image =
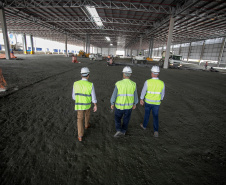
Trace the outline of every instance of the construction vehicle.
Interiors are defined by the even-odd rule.
[[[94,60],[95,54],[90,54],[89,57],[90,60]]]
[[[183,64],[182,57],[181,55],[176,55],[171,52],[170,53],[168,64],[169,68],[178,68],[182,67],[182,62]],[[165,59],[166,51],[163,51],[162,53],[162,57],[159,61],[159,67],[162,67],[163,68],[164,63]]]
[[[86,53],[82,50],[80,50],[78,56],[80,57],[89,58],[89,53]]]
[[[140,54],[137,56],[133,56],[132,59],[132,63],[136,64],[140,63],[141,64],[146,64],[147,62],[146,56],[140,55]]]
[[[99,53],[94,55],[94,60],[98,60],[101,61],[103,59],[102,54]]]

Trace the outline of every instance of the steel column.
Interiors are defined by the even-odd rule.
[[[140,41],[139,50],[139,54],[141,52],[142,44],[143,35],[141,33],[140,37]]]
[[[3,36],[4,40],[5,52],[6,59],[10,59],[11,58],[10,55],[10,48],[8,35],[7,30],[7,28],[5,14],[4,9],[0,9],[0,20],[2,28]]]
[[[24,32],[23,37],[23,50],[24,54],[27,54],[27,45],[26,38],[26,34]]]
[[[67,43],[68,38],[67,37],[67,33],[65,36],[65,51],[66,49],[65,55],[68,56]]]
[[[202,49],[200,55],[199,64],[200,66],[200,62],[202,59],[205,47],[205,41],[203,41]]]
[[[90,35],[88,34],[86,35],[85,48],[85,53],[89,53],[90,51]]]
[[[224,50],[226,41],[225,36],[222,42],[221,49],[219,54],[217,66],[219,67],[221,62]]]
[[[15,50],[17,50],[17,34],[15,34],[15,42],[16,40],[15,46]]]
[[[149,48],[148,57],[151,58],[152,58],[153,51],[153,47],[154,39],[152,37],[149,44]]]
[[[88,53],[90,53],[90,34],[88,37]]]
[[[179,56],[181,53],[181,45],[180,43],[179,52]]]
[[[30,35],[31,48],[31,50],[30,54],[34,54],[33,39],[33,37],[34,36]]]
[[[189,48],[187,56],[187,63],[190,55],[191,49],[191,41],[189,47]]]
[[[174,24],[174,19],[175,18],[171,17],[170,22],[169,30],[167,44],[166,50],[166,54],[164,64],[163,68],[164,67],[166,70],[168,67],[168,62],[170,54],[170,48],[172,37],[173,30]]]

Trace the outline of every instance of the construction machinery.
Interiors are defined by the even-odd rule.
[[[137,56],[133,56],[132,59],[132,63],[136,64],[140,63],[141,64],[146,64],[147,62],[146,56],[139,55]]]
[[[94,60],[95,54],[90,54],[89,57],[90,60]]]
[[[169,61],[168,59],[168,64],[169,68],[178,68],[182,67],[182,62],[183,64],[182,57],[181,55],[176,55],[171,52],[170,51]],[[162,53],[162,57],[159,61],[159,67],[162,67],[163,68],[164,63],[165,59],[166,51],[163,51]]]
[[[89,53],[86,53],[82,50],[80,50],[78,56],[80,57],[89,58]]]
[[[94,60],[98,60],[101,61],[103,59],[102,54],[99,53],[94,55]]]

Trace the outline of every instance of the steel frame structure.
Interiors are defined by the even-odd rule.
[[[226,37],[226,3],[222,0],[166,0],[129,0],[127,1],[115,0],[41,0],[37,1],[33,0],[1,0],[0,4],[0,8],[4,8],[6,16],[6,20],[8,31],[15,33],[24,33],[53,40],[64,40],[67,33],[69,43],[82,45],[85,40],[87,34],[91,35],[90,44],[99,47],[109,47],[109,42],[105,40],[105,36],[109,36],[114,47],[121,38],[125,39],[125,44],[121,47],[137,49],[141,34],[143,39],[142,49],[147,49],[149,46],[149,39],[155,39],[154,45],[158,45],[158,43],[166,43],[168,33],[170,17],[174,17],[175,21],[172,42],[175,43],[182,43],[198,41],[213,38]],[[102,27],[97,26],[92,18],[86,10],[85,6],[90,6],[95,7],[103,24]]]

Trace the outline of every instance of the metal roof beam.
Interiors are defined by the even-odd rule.
[[[41,24],[41,27],[45,27],[51,30],[58,31],[58,32],[66,34],[67,33],[69,37],[74,37],[74,34],[71,33],[66,31],[66,30],[58,26],[47,23],[43,21],[38,18],[20,11],[17,11],[5,10],[7,13],[8,15],[8,13],[12,15],[16,15],[15,14],[19,17],[34,23],[35,24]],[[78,36],[77,35],[77,39],[79,39],[84,40]]]
[[[152,3],[147,3],[145,4],[133,2],[129,2],[111,1],[104,1],[98,0],[100,1],[88,0],[66,0],[68,1],[62,0],[57,0],[59,1],[51,0],[47,0],[49,1],[43,0],[39,0],[38,2],[34,1],[30,1],[30,2],[22,0],[5,0],[3,6],[6,8],[50,8],[65,7],[63,8],[70,7],[70,8],[77,7],[92,6],[96,8],[111,9],[126,10],[133,11],[137,11],[153,13],[164,14],[172,14],[173,9],[171,5],[164,5]]]
[[[153,26],[153,22],[141,20],[126,19],[120,18],[100,18],[103,23],[121,24],[133,25],[142,26]],[[87,17],[63,18],[55,18],[53,17],[49,18],[43,17],[45,18],[39,18],[39,20],[49,23],[64,22],[77,22],[81,23],[86,22],[92,22],[94,21],[92,17]],[[29,21],[22,19],[24,18],[20,18],[14,19],[16,18],[12,18],[6,21],[11,23],[24,22],[22,21],[27,22]]]

